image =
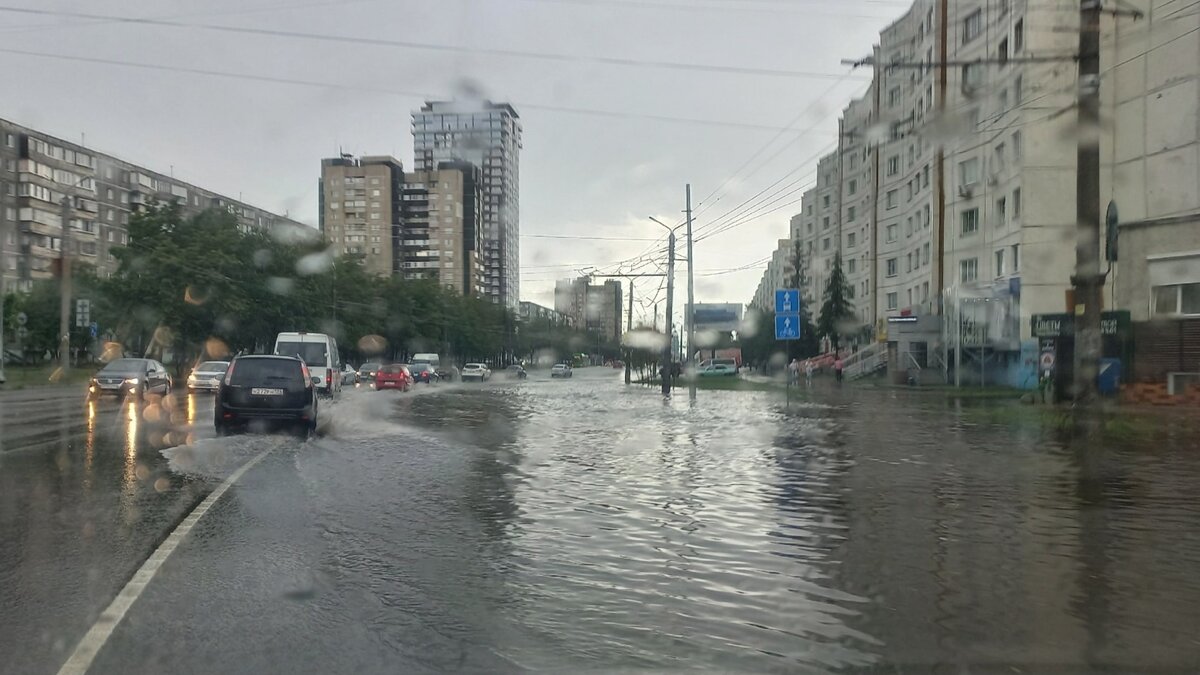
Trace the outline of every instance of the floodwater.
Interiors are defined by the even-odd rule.
[[[1095,669],[1193,671],[1200,669],[1200,450],[1196,423],[1173,415],[1109,417],[1090,436],[1071,431],[1061,415],[1005,401],[948,400],[944,395],[819,384],[785,404],[776,392],[702,391],[690,402],[685,389],[666,402],[654,389],[624,386],[616,372],[580,368],[572,380],[552,380],[537,371],[525,382],[422,387],[415,393],[353,391],[329,409],[321,437],[306,442],[270,437],[209,438],[197,425],[190,446],[163,451],[149,476],[169,475],[174,491],[215,484],[234,464],[270,446],[271,455],[244,476],[172,556],[97,657],[93,673],[174,668],[181,672],[484,671],[711,670],[742,672],[814,672],[869,669],[1062,671]],[[4,621],[51,621],[31,591]],[[60,635],[46,628],[61,649],[47,651],[47,663],[64,659],[82,630]],[[28,477],[61,469],[61,462],[41,462]],[[103,444],[92,449],[90,462],[103,465]],[[22,518],[8,511],[0,525],[11,528]],[[155,517],[153,502],[142,499],[144,518]],[[59,485],[55,499],[69,500],[70,485]],[[19,565],[7,582],[23,584]],[[181,500],[159,499],[176,512]],[[0,470],[23,467],[10,458]]]

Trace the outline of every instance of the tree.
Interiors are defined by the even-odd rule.
[[[850,298],[851,290],[842,269],[840,252],[835,255],[830,275],[823,293],[823,301],[816,329],[819,336],[828,338],[832,341],[835,353],[839,349],[841,337],[852,332],[846,328],[853,319],[853,304]]]
[[[806,300],[802,299],[800,306],[800,339],[790,343],[789,350],[791,358],[805,358],[817,355],[820,350],[816,326],[812,324],[811,313]],[[807,260],[802,251],[802,243],[796,239],[793,243],[793,253],[792,257],[793,269],[791,287],[800,290],[803,297],[809,281],[807,274]]]

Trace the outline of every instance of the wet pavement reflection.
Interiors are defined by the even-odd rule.
[[[0,619],[0,653],[17,654],[19,672],[50,672],[172,524],[230,471],[262,448],[277,447],[210,512],[162,570],[101,652],[92,672],[332,672],[708,669],[741,672],[818,672],[867,669],[1200,670],[1200,495],[1200,432],[1195,421],[1171,415],[1112,417],[1094,435],[1080,435],[1062,414],[998,400],[950,400],[940,394],[818,386],[787,406],[772,392],[702,391],[695,401],[622,385],[616,372],[580,368],[572,380],[550,380],[538,373],[519,383],[423,386],[412,393],[353,391],[328,408],[320,436],[307,442],[256,436],[213,438],[208,397],[184,397],[137,406],[73,401],[80,426],[64,425],[62,445],[0,451],[1,606],[19,608]],[[45,441],[18,421],[18,438]]]

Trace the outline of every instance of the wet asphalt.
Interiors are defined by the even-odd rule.
[[[0,394],[0,673],[54,673],[132,574],[190,510],[245,461],[268,451],[198,523],[130,609],[92,663],[92,673],[546,672],[703,670],[761,672],[1020,670],[1030,672],[1113,670],[1191,672],[1200,669],[1200,496],[1200,448],[1195,426],[1175,418],[1110,426],[1084,439],[1064,429],[1060,418],[1004,402],[947,400],[944,396],[816,384],[787,407],[773,393],[702,391],[695,401],[623,384],[613,371],[580,369],[572,380],[553,381],[538,371],[527,382],[424,386],[408,394],[354,390],[324,408],[318,437],[306,440],[274,435],[213,436],[210,398],[200,394],[144,403],[84,402],[78,392],[58,388]]]

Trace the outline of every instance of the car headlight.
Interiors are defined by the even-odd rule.
[[[126,379],[126,384],[137,385],[139,381],[138,378],[130,378]]]

